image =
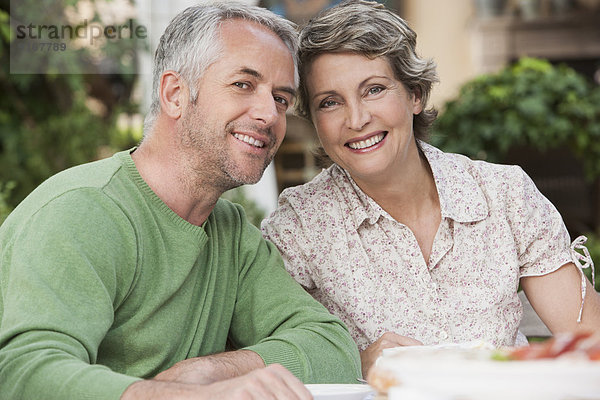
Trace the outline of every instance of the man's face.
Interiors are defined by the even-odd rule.
[[[216,185],[222,186],[225,190],[244,184],[256,183],[274,156],[284,137],[286,129],[286,111],[294,99],[294,67],[291,53],[281,39],[265,27],[252,22],[237,20],[230,20],[223,23],[220,31],[223,48],[221,57],[207,69],[197,84],[198,96],[196,103],[187,105],[180,120],[180,143],[194,170]]]

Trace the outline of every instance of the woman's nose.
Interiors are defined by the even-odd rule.
[[[348,106],[347,123],[348,128],[356,131],[360,131],[370,122],[371,118],[371,114],[366,106],[360,103]]]

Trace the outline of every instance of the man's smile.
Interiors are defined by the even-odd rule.
[[[254,138],[248,135],[237,133],[233,133],[233,136],[237,139],[244,142],[249,144],[255,147],[260,148],[264,147],[265,143],[262,141]]]

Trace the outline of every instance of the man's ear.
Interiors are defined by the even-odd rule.
[[[162,74],[160,82],[160,97],[161,111],[173,119],[177,119],[181,117],[184,106],[185,99],[184,98],[186,91],[184,82],[176,71],[167,70]]]

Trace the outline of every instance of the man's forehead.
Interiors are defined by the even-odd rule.
[[[222,52],[215,64],[227,65],[228,75],[242,74],[250,75],[258,79],[272,78],[275,74],[282,80],[288,72],[291,76],[291,86],[295,86],[294,77],[295,68],[292,54],[290,50],[280,37],[269,29],[255,22],[242,20],[229,20],[224,22],[221,30]]]
[[[246,41],[253,37],[261,37],[266,38],[270,37],[287,48],[287,47],[279,35],[267,27],[257,22],[238,18],[225,20],[221,22],[219,31],[221,38],[226,40],[228,39],[236,41],[242,39],[246,39]]]

